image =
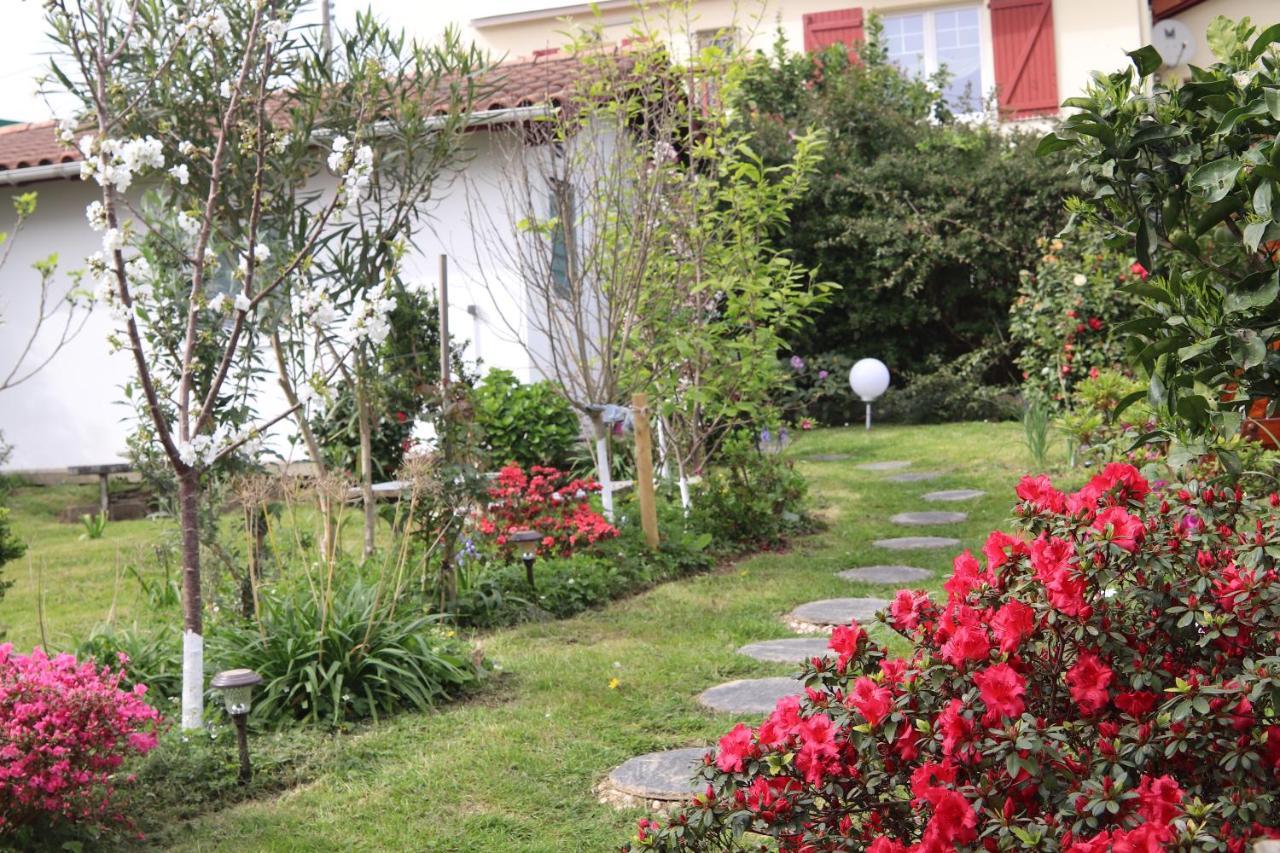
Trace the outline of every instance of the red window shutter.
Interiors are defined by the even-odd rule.
[[[803,15],[804,41],[804,48],[806,52],[820,51],[833,44],[842,44],[850,48],[864,39],[864,15],[861,7],[813,13]]]
[[[1059,105],[1053,26],[1052,0],[990,0],[990,7],[996,83],[1001,114],[1010,118],[1021,118],[1057,112]]]

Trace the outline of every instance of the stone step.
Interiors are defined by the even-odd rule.
[[[953,490],[944,490],[927,493],[922,496],[924,501],[935,502],[950,502],[970,500],[985,496],[986,492],[981,490],[973,489],[957,489]]]
[[[826,639],[798,637],[763,641],[749,644],[738,649],[738,653],[763,661],[793,664],[800,664],[815,656],[823,656],[830,653]]]
[[[876,540],[873,544],[879,547],[895,551],[906,550],[935,549],[953,547],[960,545],[960,540],[955,538],[934,536],[916,536],[914,537],[902,537]]]
[[[891,521],[895,524],[905,526],[950,524],[966,521],[968,517],[967,513],[961,512],[931,511],[913,511],[900,513],[892,516]]]
[[[787,623],[794,629],[802,633],[825,633],[832,627],[838,625],[846,625],[853,621],[861,623],[869,623],[873,621],[877,611],[887,608],[891,602],[881,598],[837,598],[814,601],[798,606],[786,618]]]
[[[904,483],[926,481],[936,479],[942,477],[944,472],[938,471],[919,471],[915,472],[906,472],[886,477],[886,481]]]
[[[848,569],[837,573],[837,577],[848,580],[857,582],[881,584],[906,584],[931,578],[932,574],[929,570],[915,567],[899,565],[878,565]]]
[[[703,762],[703,757],[709,750],[705,747],[693,747],[649,753],[632,758],[612,770],[600,787],[601,800],[619,807],[660,809],[664,806],[691,801],[694,794],[702,791],[705,786],[694,781],[694,777]]]
[[[735,680],[708,689],[698,696],[698,702],[708,708],[723,713],[743,715],[765,715],[772,711],[781,697],[802,695],[804,691],[803,682],[791,677],[769,677],[765,678]]]
[[[869,471],[889,471],[902,469],[911,466],[913,463],[909,461],[897,460],[891,460],[859,464],[855,467],[860,470]]]
[[[822,454],[816,454],[805,457],[801,457],[801,461],[822,462],[829,462],[844,461],[849,459],[851,455],[844,453],[824,453]]]

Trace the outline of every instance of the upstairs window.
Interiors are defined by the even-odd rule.
[[[971,112],[979,110],[990,82],[984,78],[983,45],[979,7],[974,5],[883,16],[884,38],[889,58],[907,74],[914,76],[930,76],[945,67],[949,79],[943,94],[949,106],[956,112]]]

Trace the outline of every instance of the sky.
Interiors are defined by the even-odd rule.
[[[50,108],[35,92],[35,78],[46,70],[52,45],[47,38],[42,0],[0,0],[0,6],[4,11],[3,25],[0,29],[0,118],[23,121],[41,120],[52,117]],[[468,0],[463,4],[446,0],[331,0],[335,22],[339,25],[352,21],[357,10],[369,8],[390,24],[403,29],[420,40],[437,36],[450,22],[463,26],[472,18],[552,5],[562,5],[569,0]],[[319,20],[318,5],[314,5],[305,15],[311,20]],[[466,10],[460,15],[457,11],[460,5]],[[56,102],[51,111],[59,112]]]

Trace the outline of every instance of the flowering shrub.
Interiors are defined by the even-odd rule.
[[[159,713],[144,701],[145,685],[136,685],[130,692],[120,689],[123,673],[90,662],[79,663],[70,655],[48,656],[38,648],[29,655],[14,654],[11,643],[0,645],[0,841],[36,826],[68,823],[101,824],[125,822],[114,802],[115,775],[127,756],[147,754],[156,744],[156,732],[161,720]]]
[[[744,830],[770,837],[783,850],[943,851],[952,849],[1102,851],[1150,851],[1169,848],[1244,851],[1250,838],[1280,836],[1276,776],[1280,766],[1280,655],[1280,588],[1273,554],[1280,543],[1280,495],[1259,503],[1194,481],[1159,494],[1128,464],[1112,463],[1075,494],[1060,493],[1044,476],[1024,478],[1018,486],[1017,533],[993,532],[978,557],[967,551],[957,557],[942,602],[921,591],[901,590],[881,620],[911,642],[910,653],[896,657],[855,623],[832,631],[829,655],[805,666],[806,696],[783,699],[760,727],[736,726],[705,759],[706,793],[662,824],[643,821],[631,849],[737,849]]]
[[[1147,272],[1130,258],[1106,246],[1097,227],[1079,226],[1068,243],[1058,239],[1038,241],[1043,255],[1034,273],[1022,270],[1018,295],[1011,308],[1010,335],[1021,348],[1015,362],[1022,373],[1025,390],[1032,396],[1054,402],[1056,409],[1068,405],[1075,386],[1082,380],[1125,363],[1122,337],[1113,333],[1118,323],[1129,318],[1138,299],[1123,290],[1124,285],[1146,280]]]
[[[495,485],[489,489],[490,503],[478,523],[481,533],[492,536],[504,557],[510,558],[514,552],[508,540],[509,534],[522,530],[533,530],[544,534],[538,549],[539,556],[567,556],[579,547],[617,536],[618,530],[590,506],[590,494],[600,491],[600,484],[589,478],[571,479],[571,475],[551,467],[532,466],[527,473],[517,465],[501,468]]]
[[[1055,424],[1069,439],[1072,462],[1105,462],[1121,460],[1140,465],[1161,458],[1165,449],[1162,445],[1146,444],[1136,447],[1141,436],[1155,430],[1158,424],[1155,415],[1144,402],[1133,403],[1121,410],[1120,406],[1125,399],[1144,390],[1144,385],[1113,370],[1103,370],[1083,379],[1075,385],[1066,410],[1056,419]]]

